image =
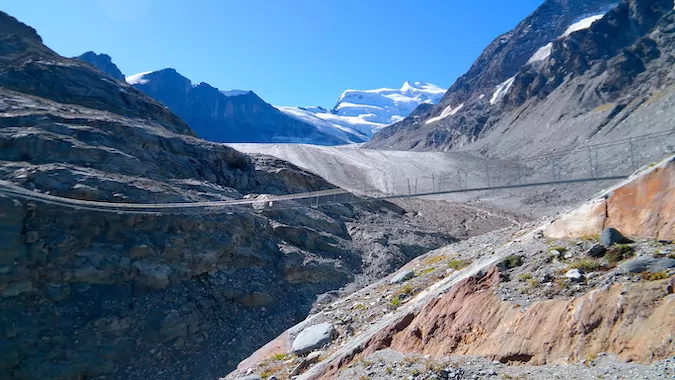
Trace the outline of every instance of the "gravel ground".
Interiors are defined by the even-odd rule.
[[[623,379],[627,380],[648,379],[675,379],[675,358],[662,361],[649,365],[622,362],[612,355],[602,354],[590,361],[563,365],[525,366],[512,366],[490,361],[481,357],[451,356],[435,360],[427,356],[403,354],[390,349],[386,349],[372,354],[361,360],[353,363],[339,374],[337,379],[401,379],[412,380],[435,379],[443,380],[450,379],[509,379],[528,380],[577,379],[581,380],[592,379]]]

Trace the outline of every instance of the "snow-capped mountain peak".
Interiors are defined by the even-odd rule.
[[[288,107],[278,106],[277,108],[288,115],[313,124],[324,130],[334,129],[339,136],[350,135],[351,140],[356,142],[352,136],[356,136],[362,141],[366,141],[376,132],[380,129],[405,118],[422,103],[437,103],[445,95],[446,90],[430,83],[405,81],[400,89],[390,88],[383,88],[368,90],[359,90],[349,89],[344,91],[339,98],[337,103],[331,111],[318,106],[308,107]]]

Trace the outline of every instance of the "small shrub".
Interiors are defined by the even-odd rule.
[[[261,373],[260,377],[263,379],[267,379],[274,375],[273,374],[273,373],[269,371],[265,371]]]
[[[459,259],[453,259],[448,263],[448,267],[455,270],[460,270],[468,266],[471,263],[467,260]]]
[[[508,255],[502,262],[502,264],[508,269],[512,269],[521,265],[522,265],[523,261],[521,256],[517,255]]]
[[[659,272],[655,273],[645,272],[641,274],[641,276],[644,280],[649,281],[655,281],[667,279],[669,278],[667,272],[663,271],[664,272]]]
[[[272,359],[276,361],[285,360],[287,358],[287,354],[285,353],[277,353],[272,356]]]
[[[397,295],[396,297],[392,298],[391,302],[390,300],[392,306],[395,308],[398,308],[400,306],[401,302]]]
[[[581,259],[574,262],[569,265],[568,269],[578,269],[583,271],[588,272],[596,271],[602,267],[602,262],[599,260],[587,257]]]
[[[624,260],[634,255],[634,249],[632,246],[624,244],[617,244],[608,250],[605,257],[611,265],[615,265],[619,262]]]
[[[518,276],[518,281],[520,282],[524,282],[529,280],[533,278],[532,277],[531,274],[527,273],[523,273]]]
[[[672,254],[669,254],[666,256],[672,259],[675,259],[675,253],[670,253]]]
[[[401,295],[405,295],[406,296],[411,294],[415,291],[414,290],[413,286],[409,284],[405,284],[394,293],[394,296],[397,297]]]

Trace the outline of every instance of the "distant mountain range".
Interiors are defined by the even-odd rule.
[[[116,80],[123,80],[162,103],[186,121],[200,137],[215,142],[304,143],[323,145],[335,145],[366,142],[377,131],[388,125],[401,120],[421,104],[439,102],[446,90],[430,84],[419,82],[407,82],[399,89],[386,88],[362,91],[358,90],[346,90],[340,97],[335,107],[331,111],[320,107],[298,107],[272,106],[251,91],[241,90],[220,90],[206,83],[195,84],[171,68],[155,71],[145,72],[125,77],[108,55],[88,52],[76,58],[91,64]]]

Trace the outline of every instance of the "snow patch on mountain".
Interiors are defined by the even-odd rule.
[[[586,29],[590,28],[594,22],[603,18],[605,14],[598,14],[600,15],[595,15],[584,18],[576,22],[569,26],[563,34],[557,38],[564,38],[569,36],[573,33]],[[553,46],[552,42],[542,47],[529,59],[527,63],[530,64],[534,62],[541,61],[546,59],[550,56]]]
[[[540,48],[527,62],[529,64],[537,61],[541,61],[546,59],[550,56],[552,49],[553,45],[552,43],[548,43],[548,44]]]
[[[451,106],[446,107],[439,116],[428,119],[425,123],[425,124],[429,124],[438,121],[447,117],[455,115],[458,112],[464,107],[464,103],[463,103],[458,106],[454,108]]]
[[[153,73],[153,71],[146,71],[148,72],[144,72],[125,77],[126,82],[130,85],[142,84],[146,84],[150,81],[144,77],[147,75]]]
[[[496,88],[490,101],[490,105],[494,105],[500,101],[506,95],[513,84],[515,80],[515,76],[514,76],[499,84]]]
[[[573,24],[565,31],[561,37],[566,37],[570,35],[575,32],[590,28],[594,22],[603,18],[605,14],[599,14],[601,15],[596,15],[585,18]]]

